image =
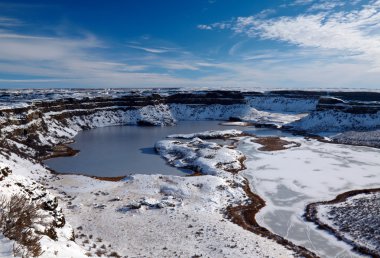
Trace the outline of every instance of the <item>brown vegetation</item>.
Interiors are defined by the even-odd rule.
[[[261,138],[256,138],[251,141],[263,145],[257,150],[264,151],[276,151],[288,149],[292,147],[298,147],[302,144],[292,141],[287,141],[278,137],[259,137]]]
[[[90,176],[93,178],[98,180],[107,181],[115,182],[123,180],[126,176],[122,176],[110,177],[106,177]]]
[[[39,214],[40,207],[37,206],[29,201],[25,196],[19,195],[13,195],[8,199],[2,196],[0,199],[0,229],[3,235],[8,238],[15,241],[19,246],[14,248],[14,251],[19,253],[23,257],[33,257],[40,256],[42,253],[40,242],[41,236],[37,235],[32,227],[34,222],[41,219],[43,215]]]

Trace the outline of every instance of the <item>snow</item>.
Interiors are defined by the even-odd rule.
[[[280,96],[260,96],[256,97],[249,97],[248,102],[250,106],[256,109],[261,110],[280,112],[291,112],[304,113],[309,112],[315,110],[316,106],[318,102],[318,98],[292,98]]]
[[[187,139],[198,138],[205,139],[214,138],[214,139],[218,138],[233,137],[240,136],[244,133],[242,131],[234,129],[230,130],[225,130],[213,131],[215,130],[201,132],[197,133],[187,134],[173,134],[166,137],[168,138],[172,138]]]
[[[219,124],[222,124],[220,125],[229,126],[247,126],[252,125],[248,122],[223,122]]]
[[[80,227],[84,230],[77,230],[77,234],[83,232],[85,236],[78,238],[78,241],[90,241],[85,245],[87,249],[94,244],[107,246],[111,244],[111,249],[120,254],[136,257],[171,257],[175,256],[188,257],[199,255],[214,257],[265,257],[269,255],[273,257],[292,257],[292,252],[279,245],[275,244],[270,240],[258,236],[224,219],[219,209],[229,204],[230,195],[236,194],[234,190],[229,187],[225,179],[213,176],[189,177],[184,177],[153,175],[134,175],[124,181],[116,182],[103,182],[81,176],[61,176],[52,184],[58,187],[57,191],[65,191],[67,196],[75,196],[71,201],[72,205],[67,205],[64,209],[67,218],[75,228]],[[138,209],[124,209],[127,205],[137,201],[154,204],[166,199],[171,200],[175,205],[174,207],[168,206],[162,208],[143,206]],[[103,209],[94,208],[93,203],[107,206]],[[230,191],[218,190],[220,185],[226,186]],[[111,201],[115,196],[119,197],[120,201]],[[101,242],[95,241],[98,237],[102,238]],[[92,239],[88,238],[92,234]]]
[[[370,131],[351,131],[340,133],[332,137],[331,138],[336,142],[345,144],[362,145],[374,147],[380,147],[380,130],[372,130]]]
[[[280,126],[287,123],[297,120],[304,116],[303,114],[293,114],[275,113],[263,111],[260,111],[247,105],[240,104],[230,105],[196,105],[170,104],[170,111],[173,116],[176,120],[228,120],[231,118],[237,118],[242,120],[246,122],[265,123],[271,123]]]
[[[241,152],[231,148],[228,146],[221,146],[216,143],[204,141],[198,138],[195,138],[189,142],[182,142],[174,140],[163,140],[156,143],[155,146],[156,150],[166,159],[168,163],[176,167],[191,168],[204,174],[211,174],[213,175],[223,173],[223,171],[238,171],[244,168],[242,161],[245,157]]]
[[[36,221],[34,222],[33,227],[34,232],[45,232],[45,225],[51,225],[56,219],[61,216],[61,207],[55,207],[56,200],[55,196],[45,189],[45,187],[36,181],[28,177],[20,175],[18,173],[17,167],[24,165],[27,161],[20,165],[16,160],[7,160],[0,163],[3,167],[6,165],[13,168],[15,172],[1,179],[0,184],[1,193],[2,197],[9,198],[14,194],[20,194],[33,201],[48,207],[55,212],[52,213],[48,210],[40,210],[39,213],[44,214],[42,220]],[[62,228],[56,228],[57,237],[57,241],[54,240],[43,234],[41,241],[40,241],[43,253],[40,257],[45,258],[54,256],[58,253],[62,257],[86,257],[83,249],[70,239],[73,233],[70,225],[66,223]],[[4,249],[1,250],[9,253],[9,244],[3,237],[1,240],[4,244]],[[47,171],[40,166],[41,172],[47,175]],[[21,174],[26,173],[25,170],[29,167],[24,167],[24,172],[20,169]],[[36,178],[36,174],[31,174],[31,177]],[[53,214],[57,214],[56,218]],[[13,256],[13,249],[11,253]]]
[[[188,154],[197,157],[189,163],[182,161],[184,165],[198,166],[205,173],[213,174],[218,176],[184,177],[153,175],[135,175],[118,182],[105,182],[82,176],[65,175],[53,176],[41,165],[12,153],[0,156],[0,163],[11,168],[15,172],[0,183],[1,189],[7,189],[7,194],[19,192],[18,185],[27,186],[35,198],[39,196],[50,199],[57,196],[66,218],[66,227],[57,230],[59,240],[54,241],[44,236],[41,241],[44,252],[43,257],[85,257],[85,253],[94,256],[103,244],[106,248],[104,255],[108,255],[112,252],[133,256],[152,256],[157,257],[178,255],[189,257],[199,254],[217,256],[222,256],[263,257],[269,255],[275,257],[292,257],[292,252],[270,240],[258,236],[224,219],[222,210],[230,204],[239,204],[247,200],[241,188],[231,188],[231,181],[240,183],[243,179],[222,169],[241,169],[241,163],[236,161],[243,157],[239,151],[195,138],[192,142],[183,142],[181,146],[169,140],[161,143],[168,152],[171,147],[184,148]],[[128,205],[134,202],[144,204],[138,209],[129,209]],[[69,240],[73,228],[76,236],[75,242]],[[50,188],[48,192],[42,188],[42,184]],[[95,244],[96,248],[91,247]]]
[[[300,130],[304,130],[310,132],[318,132],[322,131],[333,132],[339,132],[351,130],[372,130],[376,128],[380,127],[380,112],[372,114],[355,114],[332,110],[328,110],[324,111],[316,111],[312,112],[307,116],[297,121],[291,122],[286,125],[294,129]]]
[[[13,247],[14,241],[9,240],[0,233],[0,257],[3,258],[9,258],[14,257],[13,254]]]
[[[28,199],[49,205],[55,204],[55,196],[40,183],[45,183],[47,178],[50,177],[50,172],[45,169],[42,165],[26,158],[22,158],[14,153],[7,154],[3,153],[0,156],[0,168],[9,167],[13,172],[0,180],[1,195],[5,197],[9,197],[13,194],[23,194]],[[74,242],[70,240],[72,233],[71,225],[67,223],[61,228],[56,228],[58,239],[59,240],[55,241],[46,236],[42,236],[41,243],[42,249],[44,252],[41,257],[46,257],[47,258],[55,256],[58,251],[59,257],[86,257],[84,254],[84,250]],[[49,211],[43,211],[47,217],[42,221],[34,225],[36,230],[44,230],[43,224],[47,223],[51,223],[54,219]],[[4,249],[0,249],[5,252],[10,250],[3,237],[0,241],[4,242]],[[54,209],[56,214],[60,214],[60,205]]]

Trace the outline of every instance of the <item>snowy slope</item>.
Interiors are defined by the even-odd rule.
[[[271,111],[280,112],[287,112],[306,113],[315,110],[318,102],[318,98],[293,98],[278,96],[260,96],[256,97],[251,97],[247,98],[248,100],[248,104],[252,107],[259,110]]]
[[[375,147],[379,148],[380,146],[380,130],[372,130],[368,131],[351,131],[340,133],[333,137],[332,136],[333,141],[338,143],[345,144],[361,145],[366,146]]]
[[[328,110],[324,111],[315,111],[311,113],[307,116],[297,121],[289,123],[285,126],[298,130],[303,130],[313,132],[323,131],[334,132],[340,132],[350,130],[369,130],[374,129],[380,127],[380,112],[373,114],[357,114],[342,112],[334,110]]]
[[[36,181],[42,179],[42,175],[48,176],[48,171],[38,164],[33,164],[26,160],[9,158],[9,160],[2,159],[0,163],[4,169],[4,166],[11,167],[15,173],[11,173],[5,176],[3,175],[0,180],[1,198],[9,198],[14,194],[21,195],[28,200],[42,207],[39,211],[43,219],[34,223],[32,230],[43,238],[40,239],[43,254],[39,257],[51,257],[57,255],[61,257],[86,257],[82,248],[72,241],[73,231],[71,225],[65,222],[61,207],[58,204],[56,197],[49,192],[44,186]],[[0,252],[6,252],[5,256],[13,256],[13,246],[10,250],[10,242],[3,237],[0,239],[4,244]],[[47,230],[54,230],[56,235],[56,239],[50,238],[46,233]],[[26,169],[32,169],[29,171]],[[27,176],[28,172],[30,176]],[[35,178],[35,180],[30,178]]]

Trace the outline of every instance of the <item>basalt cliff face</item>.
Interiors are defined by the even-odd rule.
[[[276,113],[309,113],[300,120],[289,122],[282,127],[298,131],[331,131],[342,132],[352,130],[370,130],[377,129],[380,125],[380,93],[346,92],[292,91],[252,92],[228,91],[208,91],[182,92],[170,90],[163,92],[147,92],[143,93],[127,92],[113,96],[96,95],[89,97],[77,96],[43,100],[43,94],[39,95],[39,100],[27,99],[21,107],[5,107],[0,112],[1,147],[25,155],[35,158],[44,158],[50,155],[57,155],[71,152],[62,147],[56,146],[70,140],[78,131],[98,127],[114,125],[132,125],[153,126],[172,125],[181,120],[249,120],[257,122],[260,116],[264,116],[263,112]]]
[[[53,151],[53,147],[70,139],[79,131],[103,126],[132,124],[137,125],[150,126],[173,125],[176,120],[189,117],[189,119],[213,119],[215,115],[222,119],[228,119],[228,108],[237,109],[246,106],[244,97],[241,93],[229,92],[224,93],[210,92],[203,94],[173,94],[166,96],[155,94],[142,95],[132,94],[117,97],[67,98],[52,100],[32,100],[22,107],[3,108],[0,112],[1,146],[7,149],[18,150],[35,158],[42,157]]]

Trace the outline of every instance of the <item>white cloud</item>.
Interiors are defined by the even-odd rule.
[[[226,51],[226,57],[219,54],[198,56],[170,43],[156,42],[152,38],[127,43],[122,51],[113,52],[113,46],[88,33],[78,37],[27,35],[18,32],[17,27],[9,26],[0,30],[0,74],[7,74],[0,81],[0,86],[17,85],[33,85],[50,87],[54,85],[64,86],[97,87],[171,87],[175,86],[208,87],[262,87],[266,88],[297,87],[313,87],[318,88],[331,87],[377,87],[380,80],[379,63],[379,38],[380,27],[379,16],[380,0],[355,11],[330,13],[318,12],[313,14],[309,13],[292,17],[268,18],[267,14],[236,18],[227,22],[219,22],[208,25],[211,29],[228,29],[247,37],[231,47],[222,46],[220,51]],[[248,46],[257,38],[279,41],[298,46],[295,50],[289,51],[276,50],[269,48],[263,51],[256,51]]]
[[[116,56],[112,51],[112,46],[85,32],[81,37],[69,38],[71,37],[28,35],[20,33],[9,27],[5,30],[0,30],[0,86],[7,87],[14,85],[25,87],[34,86],[39,87],[43,86],[48,87],[58,86],[63,87],[71,86],[84,87],[165,87],[191,86],[195,87],[200,85],[219,86],[216,81],[200,81],[202,76],[210,69],[215,69],[215,65],[207,60],[196,56],[189,52],[169,43],[162,47],[148,47],[144,45],[145,41],[131,43],[125,46],[125,51]],[[184,71],[188,73],[199,73],[190,79],[180,75]],[[137,54],[133,49],[143,50]]]
[[[165,62],[161,63],[161,66],[166,69],[175,70],[190,70],[194,71],[199,70],[199,69],[196,64],[194,65],[184,62],[175,62],[167,61],[169,62]]]
[[[37,83],[54,82],[60,82],[65,80],[57,79],[0,79],[0,83]]]
[[[255,16],[241,17],[236,18],[233,22],[226,22],[226,26],[236,33],[241,34],[245,34],[249,37],[270,40],[282,41],[296,46],[317,48],[321,50],[336,50],[344,57],[351,56],[356,59],[370,61],[372,65],[380,66],[380,1],[378,0],[363,6],[358,10],[346,11],[331,13],[322,12],[315,14],[301,14],[297,16],[286,16],[270,19],[260,19]]]
[[[346,2],[342,1],[340,1],[336,0],[336,1],[325,0],[320,2],[319,2],[312,5],[310,7],[308,10],[311,11],[332,11],[335,9],[333,8],[341,7],[346,5]]]
[[[194,71],[198,70],[198,65],[202,60],[191,55],[187,52],[173,47],[147,47],[137,42],[127,46],[145,52],[137,54],[132,51],[121,52],[121,55],[112,57],[112,47],[89,33],[83,33],[82,37],[69,38],[71,37],[28,35],[19,33],[10,25],[0,31],[0,74],[7,74],[5,78],[0,77],[0,85],[18,84],[26,84],[61,85],[65,86],[70,85],[99,87],[124,87],[155,86],[160,85],[161,87],[189,84],[188,80],[161,72],[152,72],[152,68],[166,69],[170,71],[190,70]],[[173,57],[161,56],[169,52]],[[17,79],[18,75],[27,79]],[[163,54],[158,56],[150,54]]]
[[[20,20],[12,18],[6,17],[1,17],[0,15],[0,27],[13,27],[22,25],[22,22]]]
[[[165,48],[152,48],[140,46],[134,45],[128,45],[128,47],[136,49],[145,51],[150,53],[159,54],[169,52],[169,49]]]
[[[198,29],[203,30],[212,30],[213,29],[212,26],[208,25],[201,24],[197,26]]]
[[[297,0],[293,1],[292,5],[305,5],[315,2],[315,0]]]

